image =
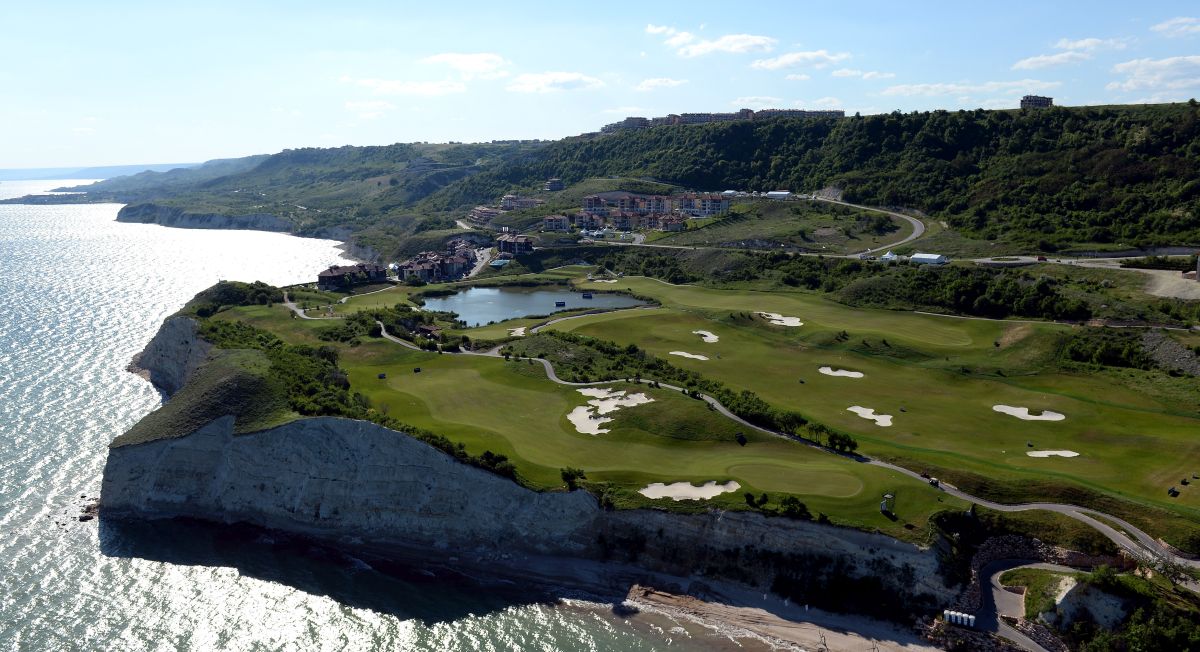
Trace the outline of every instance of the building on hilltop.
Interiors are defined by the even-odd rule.
[[[346,266],[332,266],[318,274],[318,287],[323,290],[341,290],[348,289],[356,285],[377,282],[383,282],[387,280],[387,269],[379,265],[370,263],[361,263],[356,265]]]
[[[640,215],[663,214],[671,212],[672,202],[670,197],[663,195],[648,195],[618,191],[608,191],[584,197],[582,208],[584,212],[595,214],[607,214],[611,212],[622,212],[635,213]]]
[[[646,128],[651,126],[650,122],[647,118],[641,117],[627,117],[624,120],[606,125],[601,128],[601,133],[613,133],[617,131],[625,130]]]
[[[1032,109],[1049,108],[1053,106],[1053,97],[1030,95],[1026,95],[1021,98],[1020,105],[1020,109]]]
[[[529,198],[509,194],[502,197],[499,204],[499,208],[504,211],[517,210],[535,207],[545,203],[543,199]]]
[[[927,253],[914,253],[909,259],[913,264],[946,265],[949,261],[944,255]]]

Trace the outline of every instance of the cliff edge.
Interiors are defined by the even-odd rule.
[[[180,228],[256,230],[279,232],[290,232],[293,227],[290,222],[272,214],[258,213],[232,216],[212,213],[198,213],[188,212],[180,208],[151,203],[127,205],[120,209],[117,218],[117,222],[152,224]]]
[[[103,517],[138,519],[189,517],[217,523],[244,523],[378,552],[426,550],[436,554],[483,560],[518,571],[533,556],[564,560],[558,566],[588,585],[625,586],[656,574],[731,581],[763,590],[813,584],[814,578],[867,579],[874,592],[929,605],[950,600],[955,592],[942,584],[936,553],[883,535],[757,513],[715,510],[688,514],[664,510],[604,510],[588,492],[534,491],[503,477],[464,463],[420,440],[370,422],[336,417],[291,417],[285,424],[256,416],[244,406],[223,412],[235,399],[202,400],[203,410],[175,409],[186,418],[156,416],[171,413],[169,402],[112,443],[104,470],[100,504]],[[190,317],[172,317],[139,357],[138,363],[177,403],[190,405],[198,391],[211,398],[208,384],[245,395],[254,384],[243,378],[209,382],[237,351],[207,351]]]

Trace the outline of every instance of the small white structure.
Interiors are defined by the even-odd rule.
[[[898,256],[889,250],[887,253],[880,257],[880,260],[888,262],[893,262],[897,260]]]
[[[927,253],[915,253],[910,257],[910,261],[915,264],[922,264],[943,265],[948,263],[950,260],[943,255]]]
[[[782,190],[778,190],[774,191],[768,191],[765,196],[769,199],[782,200],[786,200],[791,198],[792,194],[790,191]]]
[[[738,191],[734,190],[726,190],[720,193],[723,197],[733,197],[739,195]]]

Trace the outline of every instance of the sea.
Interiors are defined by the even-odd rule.
[[[485,588],[437,577],[419,568],[386,567],[267,532],[246,532],[197,523],[114,523],[105,519],[79,521],[80,512],[99,495],[108,442],[162,404],[162,397],[147,381],[125,370],[164,320],[196,293],[221,279],[287,284],[310,280],[327,265],[346,262],[337,242],[261,232],[176,229],[116,222],[118,204],[0,205],[0,650],[206,651],[211,650],[540,650],[545,651],[716,650],[745,648],[719,630],[655,613],[635,613],[565,590],[549,598],[516,588]],[[0,198],[21,197],[84,181],[0,181]]]

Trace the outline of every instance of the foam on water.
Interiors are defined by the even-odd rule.
[[[374,571],[361,561],[278,545],[265,536],[230,542],[226,533],[200,526],[132,525],[76,521],[85,495],[98,496],[108,442],[161,403],[159,395],[146,381],[124,370],[130,359],[149,340],[162,320],[197,292],[222,278],[283,284],[310,279],[322,268],[343,260],[334,242],[269,233],[173,229],[115,222],[118,204],[50,206],[0,205],[0,451],[0,649],[58,650],[71,649],[205,650],[216,649],[396,649],[429,650],[584,649],[597,650],[654,649],[664,645],[651,628],[629,625],[603,604],[588,608],[533,604],[427,579],[414,583]],[[0,197],[14,197],[72,182],[0,182]]]

